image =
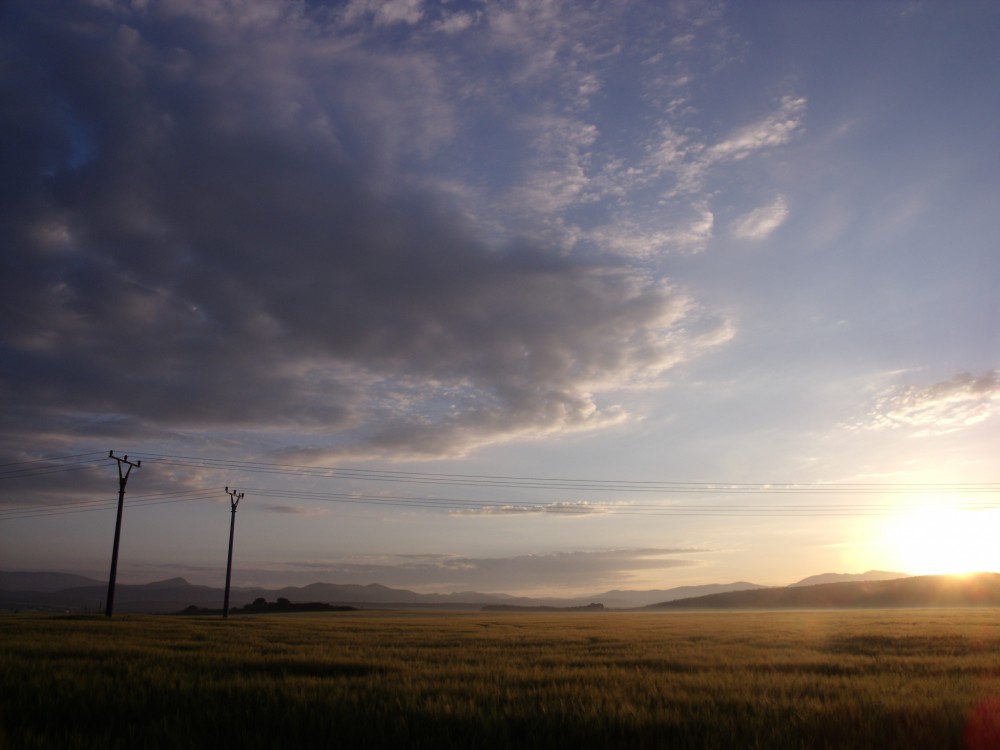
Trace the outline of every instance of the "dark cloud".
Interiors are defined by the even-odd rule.
[[[156,437],[177,431],[285,429],[309,434],[305,449],[445,456],[509,437],[596,427],[621,417],[599,394],[663,370],[698,349],[697,340],[677,328],[692,315],[689,299],[631,267],[593,253],[582,259],[512,233],[498,243],[410,167],[440,150],[457,126],[435,62],[415,54],[380,55],[357,30],[341,30],[337,16],[299,3],[62,3],[13,0],[3,5],[0,38],[6,72],[2,81],[0,205],[0,395],[19,409],[5,417],[8,433],[50,435],[68,422],[90,426],[76,437],[103,436],[111,423],[137,436]]]

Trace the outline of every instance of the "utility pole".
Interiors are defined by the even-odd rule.
[[[231,519],[225,591],[223,615],[224,619],[228,618],[230,590],[231,573],[233,550],[235,519],[236,511],[240,500],[244,497],[244,493],[234,490],[230,491],[228,486],[224,489],[230,498],[231,504]]]
[[[106,616],[110,618],[113,612],[118,557],[124,498],[127,481],[132,469],[141,467],[141,461],[129,462],[127,454],[124,458],[114,457],[113,450],[109,452],[109,457],[117,462],[119,477],[119,491],[116,524],[106,606]],[[123,470],[124,465],[128,468]]]

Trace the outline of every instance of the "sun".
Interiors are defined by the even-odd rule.
[[[883,533],[884,550],[900,571],[918,575],[949,574],[962,574],[987,571],[1000,571],[1000,546],[997,541],[1000,530],[1000,509],[970,509],[946,502],[936,502],[913,507],[893,516],[887,523]]]

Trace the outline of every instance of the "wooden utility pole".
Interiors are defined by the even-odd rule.
[[[141,461],[129,462],[127,454],[124,458],[114,457],[113,450],[109,452],[109,457],[117,462],[119,477],[119,491],[116,524],[106,606],[106,616],[111,618],[113,611],[118,557],[124,498],[126,486],[131,470],[141,466]],[[123,470],[124,465],[128,468]]]
[[[231,520],[226,578],[223,615],[224,619],[228,618],[230,591],[231,573],[233,550],[235,517],[239,501],[243,498],[245,493],[238,492],[235,490],[230,491],[228,486],[224,489],[230,498],[231,504]]]

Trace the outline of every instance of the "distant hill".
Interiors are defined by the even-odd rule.
[[[366,608],[402,608],[477,609],[485,604],[533,604],[536,600],[499,594],[483,594],[472,592],[445,594],[424,594],[402,589],[394,589],[377,584],[366,585],[315,583],[304,587],[287,587],[279,589],[249,588],[235,588],[231,589],[230,604],[233,609],[244,606],[259,598],[270,599],[284,598],[292,602],[324,602]],[[176,613],[193,606],[199,609],[220,608],[224,597],[224,589],[192,584],[182,578],[173,578],[140,585],[117,584],[115,594],[115,612]],[[34,609],[52,611],[99,611],[104,607],[108,583],[76,576],[65,579],[72,584],[66,588],[56,589],[57,579],[39,578],[48,588],[26,590],[0,587],[0,609]],[[33,574],[16,574],[29,576],[20,580],[31,582]],[[71,585],[82,580],[86,585]]]
[[[909,577],[909,574],[895,572],[879,571],[869,571],[859,574],[827,573],[808,577],[790,585],[794,587],[803,586],[808,586],[820,584],[860,581],[872,581],[889,580]]]
[[[618,608],[635,608],[657,603],[679,599],[733,591],[753,590],[767,587],[761,585],[742,581],[725,584],[713,584],[684,586],[661,590],[613,590],[590,597],[583,597],[589,602],[600,603],[607,607]],[[581,600],[576,602],[577,607],[582,604]]]
[[[115,612],[166,612],[177,611],[189,605],[212,606],[222,601],[222,590],[210,587],[193,585],[180,577],[141,585],[117,584],[115,591]],[[36,609],[52,611],[101,611],[105,605],[107,593],[107,582],[93,582],[88,585],[73,586],[55,591],[20,591],[0,590],[0,609]]]
[[[605,611],[604,605],[597,603],[591,603],[587,605],[562,607],[539,605],[532,606],[527,605],[493,604],[483,606],[482,611],[487,612],[576,612],[585,611],[590,612]]]
[[[808,578],[788,587],[769,588],[746,582],[639,591],[613,590],[597,595],[575,598],[536,598],[474,592],[427,594],[375,584],[366,585],[322,583],[277,589],[233,588],[229,603],[234,610],[259,599],[285,599],[293,603],[318,602],[367,609],[410,609],[471,610],[485,607],[569,609],[598,605],[608,609],[670,609],[805,608],[1000,605],[1000,575],[986,574],[964,578],[941,576],[909,577],[881,580],[868,579],[901,575],[879,571],[855,575],[829,574]],[[107,582],[63,573],[0,573],[0,610],[102,611],[107,593]],[[115,612],[175,613],[193,606],[199,609],[220,609],[223,601],[223,587],[194,585],[180,577],[139,585],[120,584],[116,587]],[[832,580],[837,582],[808,583]]]
[[[464,592],[444,594],[424,594],[403,589],[396,589],[373,583],[365,585],[354,584],[314,583],[303,587],[287,587],[266,592],[271,596],[297,600],[340,602],[359,604],[421,604],[425,605],[474,604],[514,601],[520,599],[504,594],[486,594],[475,592]]]
[[[718,594],[659,603],[646,608],[662,610],[677,609],[737,609],[842,608],[940,607],[959,606],[1000,606],[1000,573],[981,573],[969,576],[922,576],[880,581],[856,581],[776,588]]]
[[[761,585],[745,582],[678,587],[664,590],[615,590],[596,595],[572,598],[540,597],[520,597],[499,593],[461,592],[442,594],[427,594],[375,584],[350,584],[316,583],[301,587],[286,587],[278,589],[250,588],[233,588],[229,599],[233,608],[239,608],[258,598],[272,599],[283,598],[293,602],[326,602],[364,608],[478,609],[484,606],[575,608],[598,604],[602,607],[624,609],[637,608],[653,603],[713,593],[759,589]],[[53,573],[9,573],[0,578],[0,609],[81,610],[98,611],[103,608],[107,591],[107,582],[74,575]],[[193,606],[199,609],[221,608],[223,588],[195,585],[182,578],[172,578],[140,585],[119,584],[116,588],[115,612],[177,612]]]

